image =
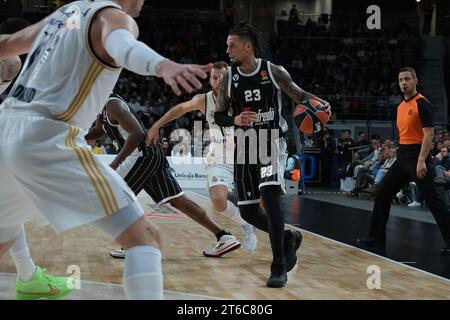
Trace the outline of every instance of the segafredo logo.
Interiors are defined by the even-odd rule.
[[[262,124],[275,120],[274,119],[274,109],[270,107],[269,111],[263,113],[261,109],[258,110],[256,121],[255,125]]]

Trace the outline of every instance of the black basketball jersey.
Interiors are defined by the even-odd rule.
[[[146,134],[147,130],[140,119],[132,108],[130,108],[123,98],[116,94],[111,94],[106,103],[102,111],[99,115],[101,124],[104,130],[112,141],[116,144],[116,148],[120,151],[123,147],[127,138],[128,133],[124,130],[117,124],[111,123],[108,117],[107,112],[106,106],[110,100],[116,99],[122,101],[124,104],[139,123],[140,126]],[[147,147],[144,140],[138,145],[138,150],[141,151],[143,156],[147,156],[153,154],[152,147],[153,146]]]
[[[280,130],[280,136],[289,129],[286,121],[281,114],[282,102],[280,89],[273,77],[270,66],[270,62],[262,59],[257,59],[257,67],[255,71],[249,74],[243,73],[238,67],[232,66],[231,70],[228,74],[228,95],[231,99],[231,108],[235,116],[239,115],[242,111],[253,111],[257,113],[257,119],[253,127],[257,132],[261,129],[265,129],[269,130],[276,129]],[[250,129],[247,127],[240,127],[244,130]]]

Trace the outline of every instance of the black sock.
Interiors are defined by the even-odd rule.
[[[274,264],[278,265],[283,264],[284,259],[283,246],[284,239],[285,235],[284,228],[284,218],[283,214],[281,210],[280,201],[280,186],[274,185],[269,185],[261,188],[261,193],[266,209],[268,223],[269,233],[270,240],[273,254],[273,260]]]
[[[232,235],[224,230],[222,230],[216,234],[217,241],[219,241],[222,236],[227,235]]]

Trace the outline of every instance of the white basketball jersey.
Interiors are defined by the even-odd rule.
[[[212,91],[209,91],[206,95],[206,103],[205,107],[206,119],[208,121],[210,130],[209,129],[211,142],[210,145],[210,150],[211,154],[214,158],[214,163],[219,164],[232,164],[234,161],[234,127],[221,127],[217,125],[215,121],[214,114],[216,110],[216,104],[214,95]]]
[[[99,10],[108,7],[122,8],[113,1],[93,0],[85,0],[83,1],[76,1],[62,7],[48,17],[46,23],[33,44],[26,61],[18,78],[8,97],[3,104],[3,108],[31,109],[38,112],[46,114],[56,120],[63,121],[87,130],[103,107],[118,79],[121,69],[106,65],[97,58],[91,48],[89,33],[91,19]]]

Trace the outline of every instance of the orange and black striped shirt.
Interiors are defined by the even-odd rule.
[[[397,125],[399,132],[399,143],[403,145],[422,144],[424,135],[423,132],[423,128],[429,127],[433,127],[434,125],[433,121],[432,108],[430,101],[420,94],[418,93],[414,96],[401,102],[397,109]]]

